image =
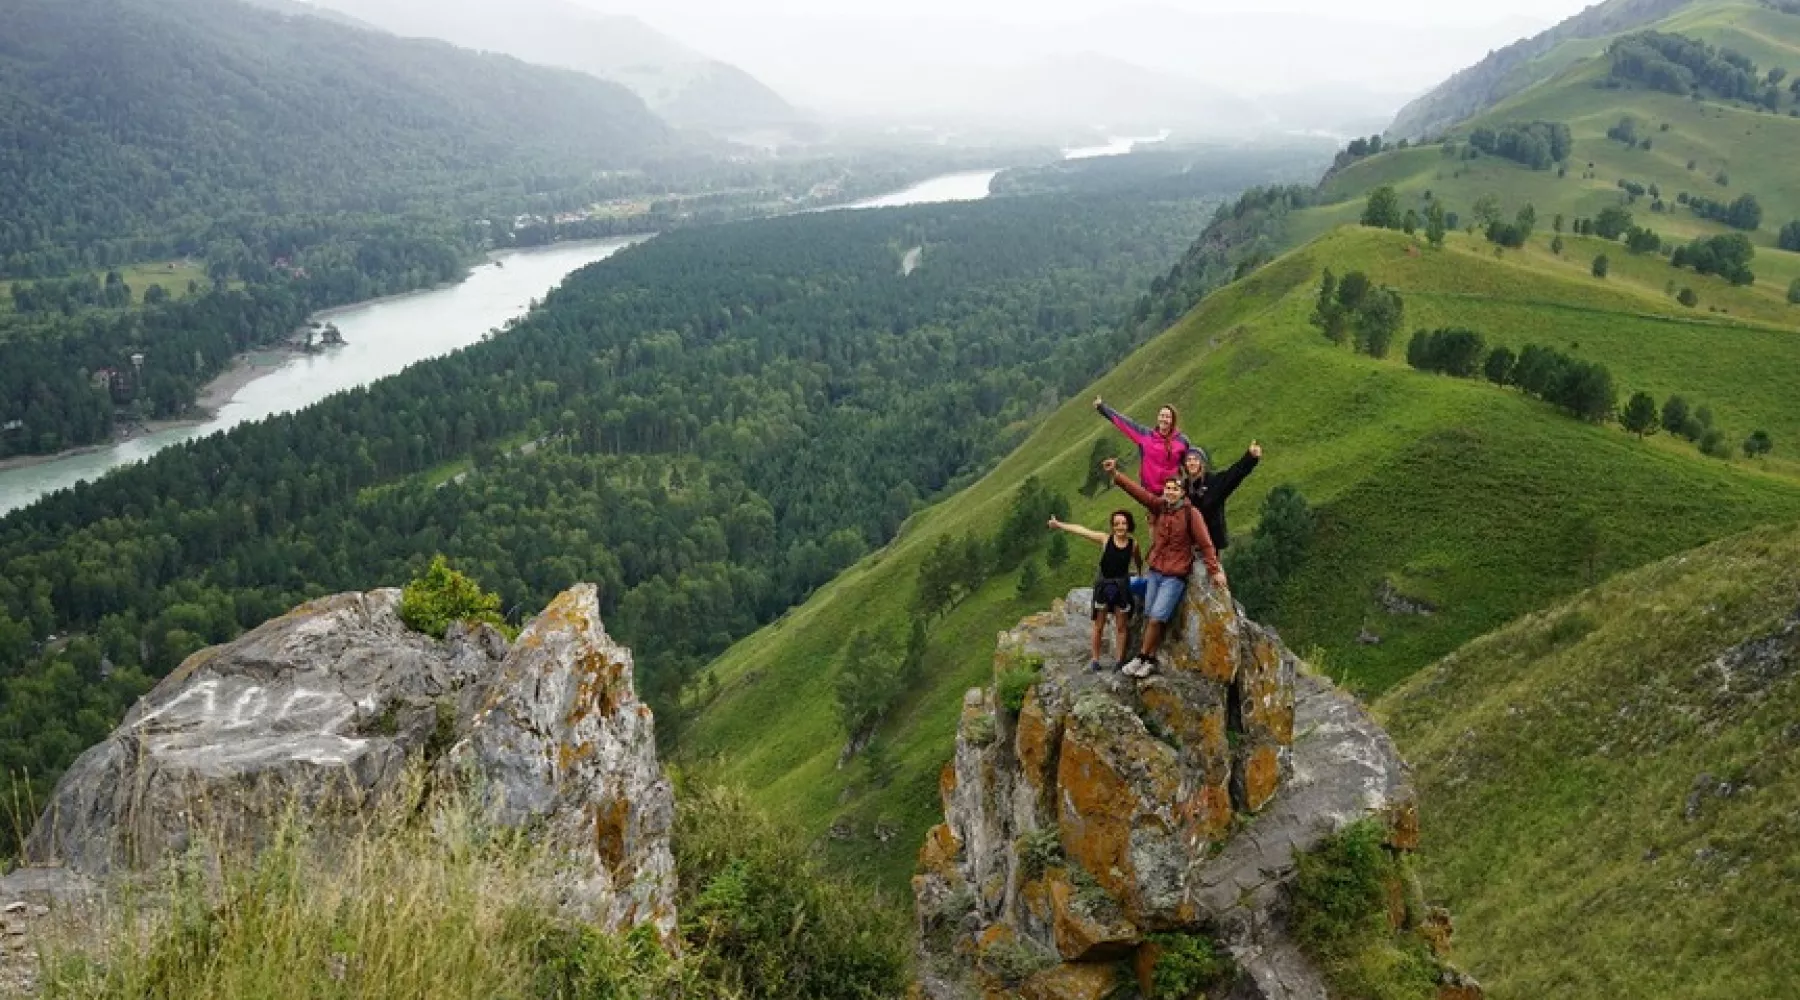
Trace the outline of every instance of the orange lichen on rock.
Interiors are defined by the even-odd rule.
[[[1158,812],[1177,801],[1180,789],[1174,750],[1148,736],[1141,723],[1112,729],[1078,723],[1070,727],[1063,740],[1058,771],[1061,844],[1067,856],[1084,867],[1113,897],[1125,903],[1128,913],[1139,897],[1139,884],[1132,852],[1134,831],[1146,827],[1167,827]]]
[[[1063,964],[1030,977],[1020,985],[1017,995],[1021,1000],[1103,1000],[1110,995],[1117,984],[1117,971],[1111,964]]]
[[[961,882],[961,876],[954,864],[962,852],[962,844],[948,824],[940,823],[928,832],[918,858],[918,867],[920,871],[941,875],[955,882]]]
[[[1054,768],[1061,735],[1061,722],[1053,723],[1047,719],[1037,691],[1033,689],[1027,695],[1016,725],[1015,746],[1022,776],[1045,802],[1053,791]]]
[[[1049,890],[1054,914],[1053,929],[1057,949],[1065,961],[1074,962],[1110,961],[1123,957],[1135,946],[1139,936],[1137,928],[1118,913],[1107,914],[1092,912],[1081,905],[1074,887],[1064,874],[1049,881]]]
[[[1241,768],[1242,807],[1248,812],[1257,812],[1264,808],[1274,797],[1280,786],[1280,764],[1278,748],[1271,745],[1264,745],[1255,748],[1243,757]]]
[[[597,803],[591,807],[596,851],[608,870],[617,875],[629,856],[629,825],[631,804],[622,797]]]
[[[1400,851],[1418,851],[1420,844],[1420,818],[1416,800],[1409,798],[1390,806],[1387,815],[1387,846]]]

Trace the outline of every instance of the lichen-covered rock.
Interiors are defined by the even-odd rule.
[[[541,826],[566,848],[564,899],[574,912],[616,928],[650,922],[666,934],[673,930],[673,866],[667,841],[673,798],[655,758],[650,711],[634,696],[629,653],[606,638],[591,585],[560,596],[512,648],[493,628],[452,626],[443,642],[408,630],[398,618],[399,590],[344,594],[309,602],[227,644],[197,652],[141,699],[110,738],[83,754],[64,776],[26,843],[27,872],[99,877],[139,870],[191,850],[255,849],[285,816],[299,815],[322,837],[361,821],[398,789],[410,765],[458,759],[499,823]]]
[[[650,923],[666,936],[674,934],[675,871],[669,840],[674,817],[673,793],[656,757],[652,712],[635,695],[631,653],[603,631],[595,587],[583,584],[557,597],[520,637],[490,686],[483,707],[451,754],[451,767],[472,769],[478,777],[477,791],[492,818],[507,827],[534,827],[569,860],[558,885],[568,908],[612,930]]]
[[[1111,965],[1089,964],[1063,964],[1028,978],[1019,987],[1016,995],[1022,1000],[1103,1000],[1111,994],[1118,982],[1118,973]]]
[[[968,692],[952,764],[942,785],[946,822],[926,840],[915,885],[927,954],[935,969],[1006,927],[1005,940],[1060,955],[1064,963],[1016,984],[982,980],[986,995],[1100,996],[1116,987],[1118,962],[1131,959],[1144,973],[1155,963],[1146,936],[1163,930],[1208,934],[1229,948],[1243,973],[1231,996],[1281,998],[1323,995],[1323,980],[1281,931],[1281,888],[1292,878],[1296,855],[1365,816],[1389,816],[1396,842],[1417,836],[1408,775],[1391,743],[1352,697],[1307,674],[1274,634],[1246,619],[1225,594],[1194,577],[1158,673],[1142,680],[1087,669],[1088,601],[1083,591],[999,637],[995,674],[1041,662],[1041,673],[1015,716],[982,690]],[[951,899],[969,899],[969,909],[953,927],[939,918]],[[926,995],[945,998],[960,994],[926,984]]]

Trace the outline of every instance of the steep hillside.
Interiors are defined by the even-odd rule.
[[[228,0],[9,0],[0,52],[0,258],[175,232],[205,233],[215,220],[334,212],[431,213],[495,190],[522,196],[560,179],[576,182],[605,167],[626,165],[669,138],[667,129],[630,92],[615,84],[428,42],[407,42],[311,17],[291,17]]]
[[[1448,81],[1405,106],[1388,131],[1395,139],[1419,139],[1455,125],[1536,84],[1560,67],[1593,52],[1592,40],[1642,27],[1694,3],[1698,0],[1608,0],[1587,9],[1547,31],[1494,52],[1479,63],[1452,76]]]
[[[311,0],[318,7],[340,12],[402,36],[435,38],[471,48],[504,53],[530,62],[583,72],[626,85],[668,121],[677,126],[724,132],[793,123],[802,117],[775,92],[743,70],[693,51],[634,17],[604,14],[561,0]]]
[[[1757,531],[1630,573],[1461,648],[1386,697],[1378,707],[1416,767],[1426,813],[1423,868],[1431,895],[1449,900],[1462,920],[1458,951],[1495,997],[1791,998],[1800,979],[1794,846],[1800,839],[1800,734],[1792,710],[1800,673],[1800,529]]]
[[[849,634],[860,628],[902,646],[910,627],[909,604],[924,556],[943,538],[992,537],[1024,482],[1032,475],[1073,501],[1075,519],[1093,524],[1127,501],[1116,492],[1080,497],[1097,440],[1125,446],[1084,402],[1097,391],[1126,411],[1146,416],[1165,400],[1181,407],[1188,430],[1226,459],[1254,437],[1269,449],[1263,467],[1233,502],[1240,537],[1273,485],[1296,483],[1318,510],[1320,528],[1309,562],[1281,588],[1277,621],[1287,642],[1351,685],[1378,693],[1469,640],[1604,577],[1755,525],[1800,519],[1800,486],[1791,463],[1762,466],[1701,458],[1690,446],[1578,422],[1506,388],[1416,373],[1396,359],[1377,361],[1332,345],[1308,324],[1321,271],[1360,269],[1406,296],[1407,327],[1465,325],[1515,346],[1532,339],[1612,366],[1623,391],[1683,392],[1712,403],[1722,424],[1740,434],[1761,425],[1782,440],[1800,440],[1795,332],[1744,318],[1695,315],[1654,290],[1622,279],[1604,284],[1555,262],[1515,253],[1498,260],[1477,239],[1456,235],[1444,251],[1421,250],[1398,233],[1348,228],[1306,246],[1220,292],[1039,426],[1020,448],[964,493],[914,518],[896,541],[718,660],[702,690],[711,699],[686,737],[689,757],[707,761],[820,833],[836,824],[835,850],[899,880],[910,868],[910,851],[936,810],[936,777],[966,689],[988,675],[992,635],[1052,595],[1091,580],[1093,552],[1079,547],[1068,565],[1021,589],[1017,571],[991,580],[930,626],[921,680],[889,715],[877,737],[876,764],[838,765],[846,737],[834,711],[835,666]],[[1431,617],[1395,616],[1378,599],[1384,584],[1438,606]],[[1357,643],[1364,629],[1382,637],[1379,646]]]

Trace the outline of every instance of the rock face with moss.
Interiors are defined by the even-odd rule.
[[[584,584],[562,595],[511,645],[494,627],[451,625],[442,641],[410,630],[399,619],[400,590],[342,594],[307,603],[227,644],[195,653],[139,702],[109,739],[86,752],[62,778],[24,849],[38,882],[50,873],[99,879],[149,868],[173,856],[254,848],[289,815],[323,835],[364,819],[424,768],[466,779],[496,825],[547,831],[565,845],[569,860],[561,895],[572,911],[616,929],[650,923],[666,935],[674,928],[674,875],[668,840],[674,800],[656,759],[650,710],[635,697],[629,651],[611,641],[601,626],[594,587]]]
[[[1325,980],[1285,933],[1284,898],[1299,855],[1350,825],[1374,816],[1387,825],[1393,849],[1413,848],[1417,817],[1406,770],[1390,741],[1351,696],[1306,673],[1274,633],[1247,620],[1229,599],[1195,576],[1159,672],[1143,680],[1087,671],[1088,596],[1085,590],[1000,636],[993,688],[968,692],[954,756],[940,777],[946,820],[927,836],[914,886],[921,931],[923,993],[937,1000],[976,995],[1088,1000],[1117,995],[1188,995],[1201,989],[1229,988],[1233,997],[1325,997]]]

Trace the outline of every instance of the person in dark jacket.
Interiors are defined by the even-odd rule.
[[[1215,473],[1204,450],[1196,446],[1186,452],[1182,463],[1188,499],[1201,513],[1215,548],[1222,552],[1230,545],[1225,514],[1226,504],[1232,494],[1256,468],[1263,454],[1260,444],[1253,440],[1244,456],[1223,473]]]
[[[1155,495],[1117,471],[1117,461],[1109,458],[1101,464],[1114,483],[1127,492],[1150,512],[1153,520],[1153,540],[1149,559],[1148,592],[1145,601],[1146,626],[1140,654],[1120,669],[1126,675],[1143,679],[1158,667],[1156,656],[1167,625],[1179,609],[1197,553],[1206,568],[1211,585],[1223,591],[1228,584],[1204,522],[1197,509],[1187,501],[1184,483],[1173,475],[1165,481],[1161,495]]]
[[[1112,618],[1116,627],[1116,666],[1125,663],[1129,631],[1129,617],[1133,603],[1131,580],[1133,567],[1142,574],[1145,560],[1134,536],[1135,520],[1129,511],[1119,510],[1110,515],[1110,534],[1063,522],[1052,516],[1047,526],[1099,544],[1103,550],[1092,598],[1093,628],[1089,669],[1101,670],[1101,655],[1107,618]]]

